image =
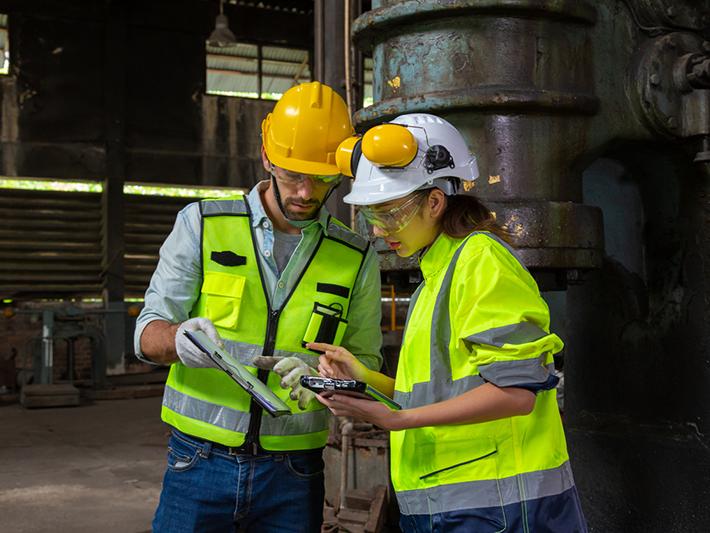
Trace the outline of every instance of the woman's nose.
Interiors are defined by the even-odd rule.
[[[384,237],[388,235],[388,233],[384,229],[379,226],[373,224],[372,228],[373,234],[377,237]]]

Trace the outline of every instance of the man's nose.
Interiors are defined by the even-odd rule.
[[[306,177],[299,184],[298,188],[299,194],[303,199],[309,199],[313,197],[315,186],[313,179],[314,178]]]

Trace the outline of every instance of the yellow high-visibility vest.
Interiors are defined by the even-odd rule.
[[[497,508],[514,503],[560,494],[574,486],[554,386],[558,380],[552,373],[553,355],[563,348],[562,340],[549,332],[549,311],[532,277],[505,244],[489,233],[476,232],[464,239],[453,239],[442,233],[421,259],[424,280],[412,299],[395,381],[395,400],[406,409],[448,400],[487,382],[501,387],[520,386],[538,391],[533,412],[526,416],[511,417],[483,423],[427,427],[391,432],[392,479],[402,514],[431,514],[482,508]]]
[[[247,203],[242,195],[227,199],[201,201],[200,208],[203,223],[202,238],[202,259],[203,281],[199,298],[190,315],[208,318],[214,323],[228,350],[256,376],[258,369],[250,365],[255,356],[295,356],[314,364],[318,356],[302,346],[305,332],[318,316],[314,309],[326,306],[340,316],[328,342],[339,342],[344,333],[354,284],[364,261],[368,245],[367,241],[331,219],[297,284],[280,310],[270,306],[262,278]],[[248,431],[263,449],[275,451],[316,449],[325,446],[328,432],[328,411],[314,401],[303,411],[289,397],[290,390],[281,388],[279,375],[269,371],[267,384],[272,391],[289,405],[294,414],[273,418],[262,412],[253,419],[250,413],[251,397],[219,369],[191,368],[175,362],[170,369],[162,407],[162,419],[182,432],[235,448],[244,444]]]

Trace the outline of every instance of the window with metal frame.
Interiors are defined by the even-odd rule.
[[[10,59],[9,44],[8,22],[8,18],[7,14],[0,14],[0,75],[5,75],[9,74]]]
[[[311,81],[311,72],[309,64],[309,54],[307,50],[247,43],[239,43],[228,47],[214,47],[206,44],[207,59],[206,64],[206,94],[270,100],[278,100],[284,92],[291,87],[300,83]]]

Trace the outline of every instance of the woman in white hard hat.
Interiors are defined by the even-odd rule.
[[[492,213],[473,196],[461,194],[478,176],[477,164],[458,130],[442,118],[426,114],[410,114],[367,131],[362,139],[346,140],[337,154],[341,171],[356,177],[346,202],[358,205],[376,233],[402,258],[418,254],[424,281],[413,295],[395,379],[365,368],[345,348],[324,344],[310,344],[308,348],[323,351],[319,370],[324,376],[359,379],[387,394],[403,407],[394,411],[383,403],[337,394],[319,398],[335,415],[352,416],[391,430],[391,473],[401,512],[401,526],[404,531],[519,532],[524,531],[566,533],[587,531],[571,471],[554,389],[558,381],[552,372],[552,355],[560,351],[564,343],[549,331],[549,312],[534,280],[505,241]]]

